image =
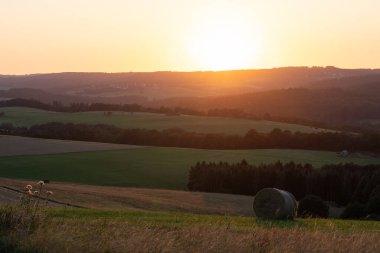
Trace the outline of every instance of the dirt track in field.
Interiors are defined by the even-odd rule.
[[[61,203],[65,203],[86,208],[115,209],[145,210],[158,211],[182,211],[195,213],[212,214],[245,215],[253,215],[252,206],[252,197],[248,196],[224,194],[180,191],[168,190],[148,189],[117,187],[94,186],[74,184],[58,183],[51,183],[46,185],[46,189],[54,191],[52,199]],[[16,190],[22,190],[28,184],[35,185],[36,182],[23,180],[3,179],[0,178],[0,189],[5,189],[2,187],[9,187]],[[0,191],[0,195],[4,195],[0,200],[0,205],[11,201],[15,198],[19,199],[20,195],[10,191]]]
[[[140,148],[141,146],[102,143],[74,141],[62,140],[48,139],[34,138],[15,136],[0,135],[0,156],[7,156],[28,155],[51,154],[61,153],[80,152],[92,151],[111,150],[117,150],[135,148]]]

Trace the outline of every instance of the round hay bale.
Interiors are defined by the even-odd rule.
[[[257,217],[261,218],[272,219],[292,219],[296,216],[297,203],[295,197],[289,192],[274,188],[264,188],[258,192],[254,198],[253,205],[253,209]]]

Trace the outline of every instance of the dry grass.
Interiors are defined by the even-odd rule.
[[[20,234],[18,230],[0,230],[0,252],[50,252],[54,253],[69,252],[249,252],[380,252],[380,232],[378,223],[369,221],[351,221],[320,219],[298,219],[294,221],[272,221],[258,220],[252,217],[244,217],[216,215],[199,215],[188,213],[160,212],[83,209],[49,209],[45,218],[25,233]],[[167,208],[195,208],[199,211],[214,211],[223,209],[218,209],[207,201],[205,206],[198,206],[197,199],[203,193],[198,193],[184,204],[175,205],[176,201],[191,193],[171,191],[136,189],[58,184],[49,184],[49,190],[54,190],[54,198],[71,199],[91,204],[98,195],[103,196],[100,200],[116,198],[112,200],[108,200],[107,204],[119,201],[124,198],[142,199],[139,205],[155,206],[144,202],[154,201]],[[4,180],[0,183],[15,187],[25,185],[26,181]],[[218,205],[222,206],[222,200],[214,197],[214,205],[219,201]],[[214,195],[223,198],[236,198],[236,196]],[[85,191],[79,193],[79,198],[74,191]],[[92,197],[86,198],[86,193]],[[123,195],[129,193],[129,198]]]
[[[263,228],[257,227],[246,229],[231,228],[227,226],[223,227],[199,225],[178,228],[147,227],[135,226],[120,222],[99,220],[91,221],[84,223],[71,220],[58,220],[40,227],[35,233],[19,242],[23,249],[38,249],[44,252],[173,252],[296,252],[380,252],[380,233],[372,232],[361,232],[347,233],[335,231],[316,231],[299,228],[284,229],[278,228]]]
[[[196,213],[219,214],[242,215],[252,215],[252,198],[248,196],[222,194],[179,191],[169,190],[147,189],[116,187],[94,186],[73,184],[53,183],[48,185],[49,189],[54,191],[54,200],[62,202],[89,208],[106,209],[119,209],[142,210],[165,211],[184,211]],[[23,189],[24,186],[31,183],[33,181],[4,179],[0,179],[0,186],[5,186],[17,189]],[[9,198],[4,197],[4,199],[11,199],[11,196]],[[12,196],[17,196],[11,192]]]

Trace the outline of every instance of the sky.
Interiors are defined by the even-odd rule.
[[[380,0],[240,0],[138,0],[0,0],[0,74],[22,74],[75,71],[82,72],[177,71],[186,71],[266,68],[289,66],[335,66],[345,68],[380,68]]]

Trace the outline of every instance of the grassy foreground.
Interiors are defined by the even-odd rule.
[[[262,150],[205,150],[193,149],[148,147],[115,151],[102,151],[44,155],[22,156],[0,157],[0,173],[1,177],[20,179],[49,179],[53,181],[70,182],[97,185],[104,185],[169,189],[186,189],[189,168],[198,161],[223,161],[236,162],[245,159],[252,164],[268,163],[275,162],[279,160],[285,162],[292,160],[299,163],[310,163],[317,167],[327,164],[352,162],[359,164],[380,164],[380,158],[364,157],[355,157],[343,158],[339,157],[333,152],[298,150],[278,150],[274,149]]]
[[[17,126],[28,126],[50,122],[74,123],[97,124],[108,124],[123,128],[140,128],[161,130],[171,128],[179,128],[190,131],[206,133],[244,134],[251,129],[255,129],[259,132],[270,132],[275,128],[279,128],[285,130],[304,132],[308,133],[321,131],[324,129],[318,129],[307,126],[277,122],[260,120],[237,119],[220,117],[192,116],[187,115],[175,116],[168,116],[164,114],[150,113],[136,113],[132,114],[125,112],[113,112],[112,116],[104,116],[102,112],[65,113],[53,112],[21,107],[10,107],[8,108],[0,108],[0,112],[5,112],[5,115],[0,118],[0,123],[11,123]]]
[[[380,248],[380,223],[365,221],[348,221],[321,219],[298,219],[294,221],[268,221],[258,220],[252,217],[242,217],[207,215],[197,215],[186,213],[143,212],[121,211],[110,211],[67,209],[57,209],[49,211],[47,220],[32,233],[14,242],[13,247],[23,250],[22,252],[379,252]]]
[[[49,210],[49,217],[62,219],[73,220],[80,222],[85,222],[100,219],[104,221],[110,221],[125,222],[131,225],[153,227],[151,226],[173,228],[185,227],[195,225],[202,225],[220,227],[227,226],[231,228],[244,229],[257,227],[264,228],[277,228],[290,229],[294,228],[301,229],[327,231],[336,231],[349,232],[367,231],[380,232],[380,222],[361,220],[320,219],[304,219],[298,218],[294,220],[262,220],[254,217],[244,216],[212,215],[187,213],[188,212],[164,212],[142,211],[112,210],[84,209],[53,209]]]

